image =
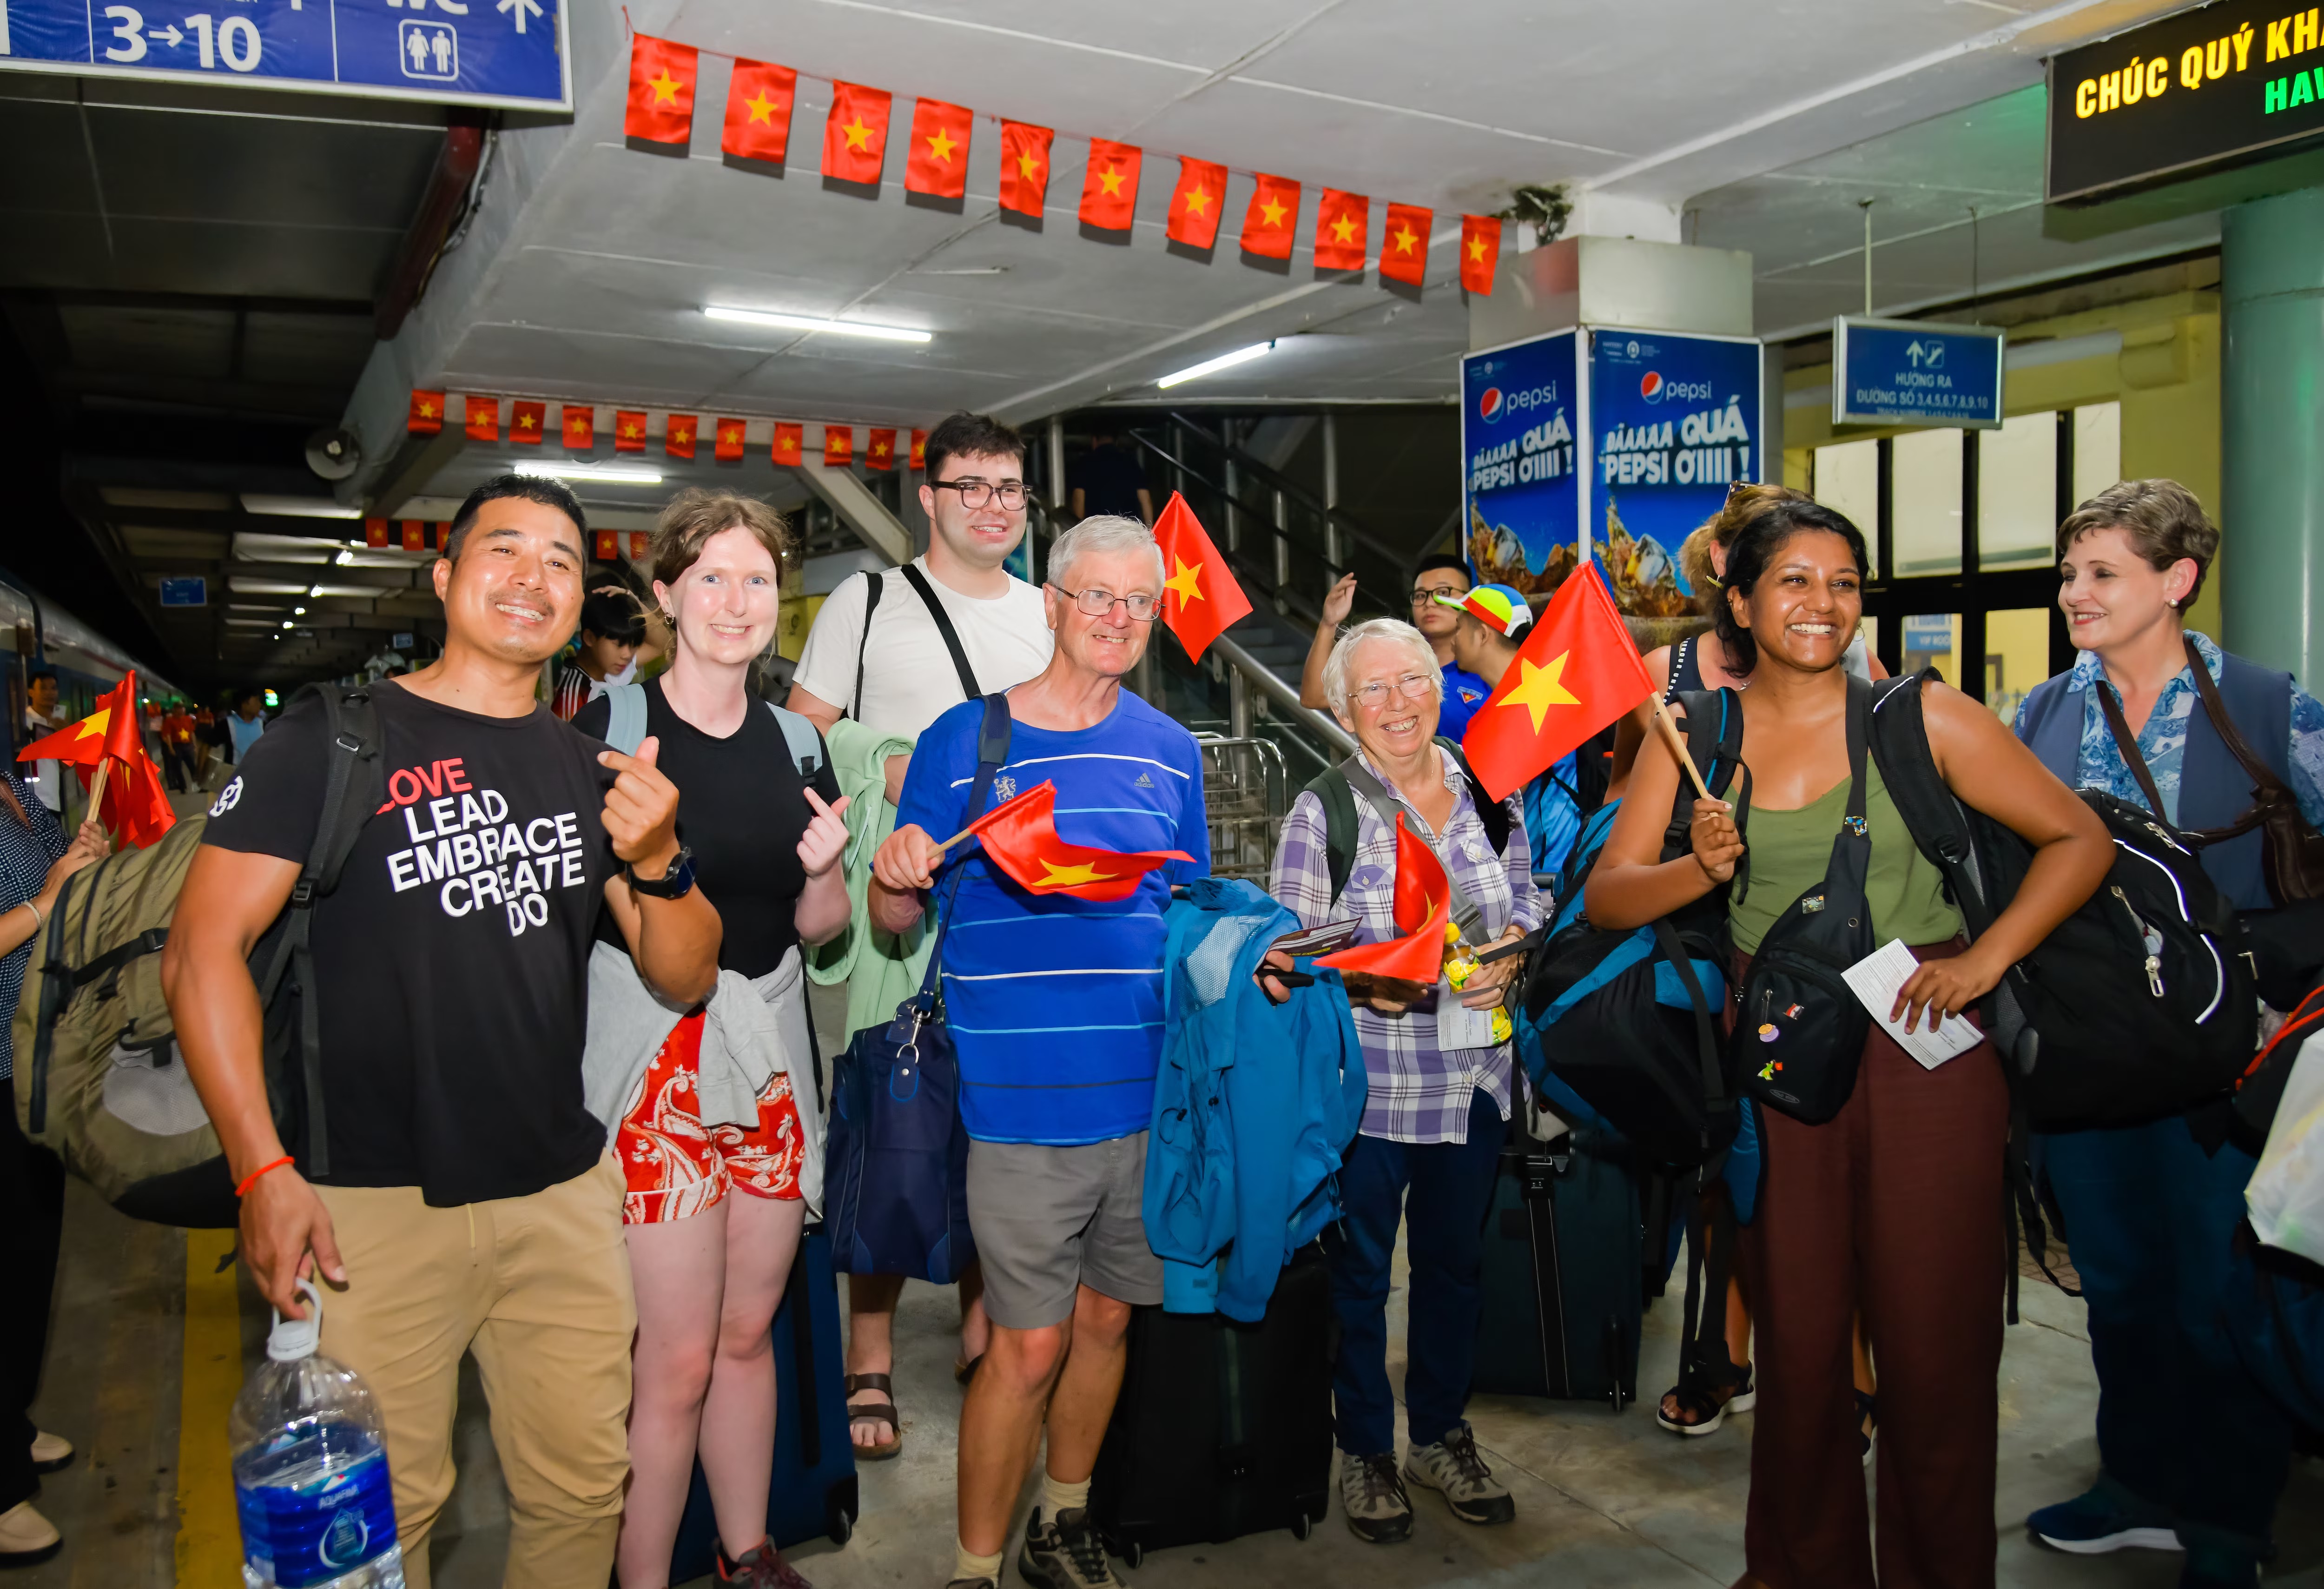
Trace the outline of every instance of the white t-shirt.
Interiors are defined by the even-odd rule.
[[[794,683],[878,731],[917,739],[941,714],[965,698],[944,640],[924,602],[900,574],[887,570],[850,576],[833,591],[818,611],[796,670]],[[985,600],[964,596],[927,572],[925,557],[913,560],[949,615],[979,685],[987,692],[1004,690],[1032,678],[1047,666],[1053,648],[1039,588],[1010,576],[1005,594]],[[873,577],[886,581],[863,656],[863,685],[860,714],[855,704],[856,669],[869,578]]]

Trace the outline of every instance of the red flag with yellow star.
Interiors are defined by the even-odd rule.
[[[926,471],[926,444],[928,431],[919,429],[910,430],[908,466],[909,469],[916,472]]]
[[[916,102],[906,173],[906,189],[933,197],[958,199],[964,196],[968,150],[972,130],[972,113],[964,107],[924,97]]]
[[[878,185],[882,176],[885,144],[892,98],[887,91],[835,80],[833,103],[827,117],[822,171],[825,176],[861,184]]]
[[[401,550],[415,552],[423,552],[429,550],[429,526],[427,522],[412,519],[399,521]]]
[[[775,425],[770,455],[773,462],[779,466],[798,466],[802,462],[803,442],[803,425],[793,422],[779,422]]]
[[[650,532],[640,531],[627,531],[628,556],[632,561],[642,561],[648,554],[650,540]]]
[[[87,789],[108,759],[120,762],[108,775],[98,816],[101,823],[129,845],[141,847],[152,842],[175,824],[161,780],[146,752],[140,728],[135,678],[134,670],[98,699],[97,709],[87,717],[25,746],[17,755],[20,762],[51,759],[74,766]]]
[[[1208,250],[1214,245],[1222,212],[1227,177],[1224,164],[1181,156],[1181,171],[1169,209],[1167,236],[1172,241],[1192,248]]]
[[[1225,629],[1250,613],[1252,607],[1215,547],[1179,493],[1175,492],[1157,520],[1154,533],[1165,562],[1163,619],[1194,660],[1199,661],[1205,650]]]
[[[1097,902],[1122,901],[1137,891],[1146,873],[1173,861],[1193,861],[1184,851],[1117,853],[1069,843],[1057,835],[1054,821],[1055,783],[1048,780],[979,818],[964,833],[978,835],[991,861],[1019,886],[1035,894],[1062,893]]]
[[[1326,188],[1321,193],[1314,262],[1318,270],[1363,271],[1368,249],[1369,200],[1366,197]]]
[[[1498,800],[1522,787],[1560,759],[1655,693],[1655,687],[1594,562],[1570,575],[1549,602],[1495,689],[1472,716],[1463,739],[1463,752],[1488,795]]]
[[[496,399],[477,396],[472,394],[464,399],[465,417],[465,433],[468,439],[490,442],[497,441],[499,434],[499,404]]]
[[[894,447],[896,432],[893,429],[874,429],[870,430],[866,461],[868,468],[882,471],[892,471],[894,465]]]
[[[1394,922],[1404,937],[1353,947],[1316,959],[1316,965],[1433,985],[1440,979],[1447,947],[1451,890],[1446,872],[1433,849],[1407,828],[1402,811],[1397,816],[1397,857],[1392,912]]]
[[[1465,291],[1482,295],[1491,294],[1503,226],[1499,217],[1463,214],[1460,280]]]
[[[516,444],[537,445],[541,441],[546,421],[546,403],[540,402],[517,401],[512,403],[512,414],[509,429],[509,441]]]
[[[1259,172],[1256,188],[1247,210],[1240,245],[1243,252],[1260,257],[1287,260],[1291,253],[1298,215],[1300,189],[1298,182]]]
[[[647,416],[642,411],[616,411],[614,432],[614,450],[618,452],[641,452],[645,450]]]
[[[562,406],[560,417],[563,445],[571,450],[593,450],[594,445],[595,407],[567,404]]]
[[[1398,281],[1418,288],[1424,282],[1433,213],[1428,208],[1393,203],[1387,207],[1379,264],[1379,273],[1384,279]]]
[[[386,518],[368,517],[364,519],[365,542],[368,547],[383,549],[389,547],[390,527]]]
[[[846,467],[853,460],[853,427],[825,425],[824,432],[824,464],[828,467]]]
[[[1050,151],[1054,134],[1049,128],[1005,120],[1001,124],[1001,157],[1000,171],[999,199],[1001,208],[1038,219],[1043,213],[1050,166]]]
[[[414,389],[410,393],[407,429],[409,433],[432,435],[440,433],[445,408],[445,395],[444,392]]]
[[[1102,138],[1092,138],[1079,219],[1084,224],[1105,230],[1126,231],[1131,227],[1143,152],[1138,147]]]
[[[667,418],[665,431],[665,455],[690,459],[696,457],[696,416],[673,413]]]
[[[737,58],[730,82],[721,149],[725,155],[778,165],[784,164],[795,97],[797,73],[785,66]]]
[[[618,532],[607,530],[594,531],[594,555],[597,561],[610,563],[619,560],[619,546]]]
[[[737,418],[721,418],[715,422],[714,457],[720,461],[739,461],[743,457],[746,445],[746,421]]]
[[[624,126],[627,138],[683,148],[689,143],[698,60],[695,47],[639,33],[634,35]]]

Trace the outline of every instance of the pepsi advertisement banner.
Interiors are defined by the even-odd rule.
[[[1639,617],[1680,617],[1692,613],[1692,596],[1676,564],[1683,539],[1722,507],[1730,485],[1761,478],[1760,345],[1754,340],[1600,328],[1591,330],[1587,414],[1589,424],[1587,524],[1620,611]]]
[[[1582,412],[1577,380],[1576,332],[1567,331],[1464,356],[1462,361],[1465,550],[1480,582],[1499,582],[1528,595],[1553,592],[1577,564],[1580,526],[1578,490]]]

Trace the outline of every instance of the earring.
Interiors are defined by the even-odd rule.
[[[2179,604],[2178,598],[2166,598],[2166,606],[2174,610],[2178,607]]]

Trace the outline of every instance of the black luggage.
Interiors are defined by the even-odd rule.
[[[1312,1243],[1286,1264],[1262,1320],[1243,1326],[1218,1315],[1170,1314],[1158,1306],[1138,1307],[1129,1331],[1127,1371],[1093,1478],[1090,1506],[1107,1548],[1136,1569],[1147,1550],[1197,1542],[1222,1542],[1256,1532],[1287,1527],[1303,1540],[1326,1514],[1333,1461],[1332,1361],[1333,1311],[1328,1270],[1321,1252]]]
[[[1645,1268],[1640,1194],[1628,1147],[1598,1128],[1580,1127],[1545,1144],[1526,1135],[1520,1112],[1505,1149],[1483,1236],[1482,1307],[1472,1389],[1476,1391],[1608,1402],[1616,1412],[1636,1399]]]

